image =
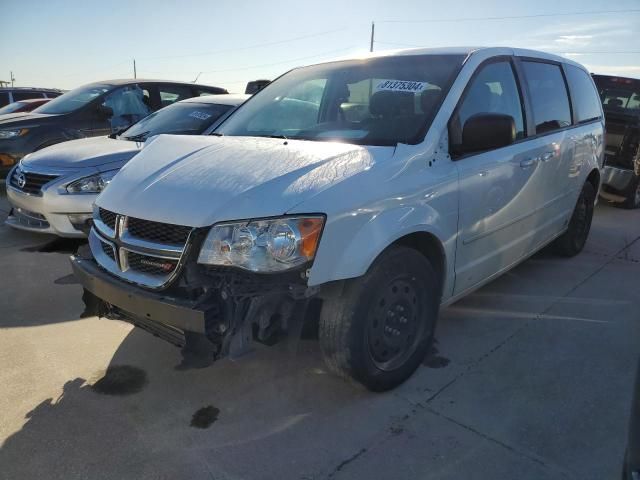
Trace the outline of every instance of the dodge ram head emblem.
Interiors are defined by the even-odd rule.
[[[24,188],[24,187],[26,184],[26,178],[23,172],[20,171],[17,176],[17,184],[20,188]]]

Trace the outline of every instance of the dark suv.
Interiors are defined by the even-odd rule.
[[[122,130],[153,112],[177,101],[201,95],[220,94],[229,93],[223,88],[185,83],[148,80],[130,80],[107,81],[88,84],[68,92],[29,113],[8,114],[0,118],[0,177],[5,176],[11,167],[27,154],[45,147],[65,141],[86,137],[106,135]]]
[[[14,102],[30,99],[41,98],[55,98],[63,94],[63,91],[55,89],[24,87],[12,87],[10,88],[0,88],[0,108]]]
[[[592,75],[598,88],[602,103],[606,121],[605,169],[602,183],[601,196],[606,199],[628,208],[640,208],[640,80],[629,78],[600,75]]]

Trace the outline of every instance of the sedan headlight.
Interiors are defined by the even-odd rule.
[[[82,178],[71,183],[66,188],[67,192],[72,193],[99,193],[104,190],[109,183],[119,170],[120,169],[108,171]]]
[[[250,221],[224,223],[213,226],[203,244],[198,259],[198,263],[225,266],[233,266],[256,272],[266,273],[287,270],[312,260],[315,255],[324,223],[324,216],[296,216]]]
[[[0,139],[10,139],[23,136],[27,134],[30,130],[26,128],[21,129],[0,130]]]

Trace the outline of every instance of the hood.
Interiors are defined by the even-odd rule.
[[[161,135],[146,145],[143,151],[123,168],[95,202],[103,208],[134,217],[163,222],[197,227],[208,226],[219,221],[273,216],[282,214],[319,192],[372,167],[376,162],[393,155],[394,147],[365,147],[333,142],[318,142],[249,137],[227,137]]]
[[[60,115],[46,114],[42,114],[30,112],[18,112],[16,113],[11,113],[0,115],[0,129],[30,125],[36,125],[48,122],[51,119],[58,117]]]
[[[113,139],[106,137],[94,137],[59,143],[35,152],[23,159],[23,164],[34,167],[38,165],[56,168],[73,168],[96,167],[115,162],[126,162],[139,152],[144,143]]]

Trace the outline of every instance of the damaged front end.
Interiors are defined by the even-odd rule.
[[[197,264],[197,255],[207,231],[192,231],[179,258],[161,263],[147,251],[149,260],[136,264],[146,271],[172,266],[173,270],[169,275],[170,281],[158,287],[148,288],[115,275],[107,262],[120,263],[121,250],[126,250],[121,239],[129,237],[115,233],[112,238],[101,233],[106,230],[99,217],[89,239],[91,247],[71,257],[71,262],[75,275],[84,288],[85,316],[95,315],[129,322],[181,348],[183,355],[183,366],[204,367],[223,357],[237,357],[250,350],[253,340],[271,346],[286,334],[301,332],[310,302],[316,296],[317,288],[307,287],[308,264],[286,272],[261,274],[230,267]],[[106,242],[111,242],[116,250],[114,255],[101,256]],[[129,260],[126,267],[131,269],[131,246],[127,245]],[[116,231],[122,221],[113,222]]]

